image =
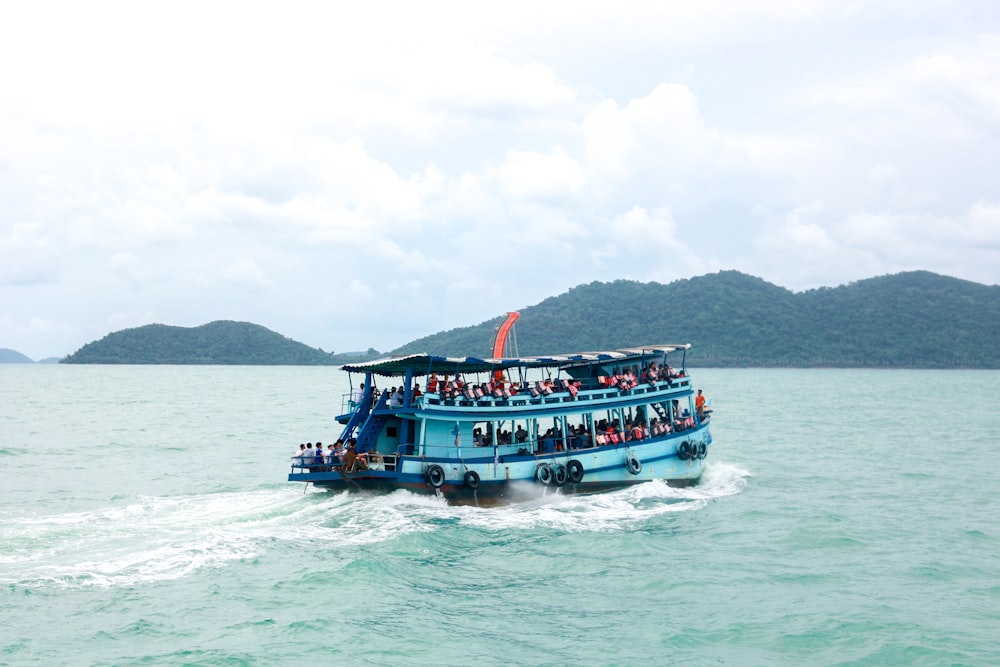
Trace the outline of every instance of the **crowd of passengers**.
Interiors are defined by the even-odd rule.
[[[439,378],[436,372],[431,372],[427,381],[427,393],[437,395],[443,400],[478,400],[489,398],[504,400],[519,394],[529,394],[533,397],[546,396],[564,391],[574,398],[582,387],[582,381],[571,379],[543,379],[534,383],[506,382],[501,375],[495,375],[488,382],[476,383],[466,383],[460,373],[451,378],[446,374]],[[655,386],[658,381],[670,382],[684,375],[668,365],[652,362],[640,371],[637,367],[626,368],[613,375],[597,377],[597,385],[603,388],[616,388],[622,391],[627,391],[645,383]],[[405,403],[405,386],[393,386],[388,391],[388,407],[402,407]],[[363,398],[364,384],[360,384],[352,396],[352,402],[357,405]],[[419,383],[415,383],[411,395],[413,401],[423,395]],[[376,389],[373,394],[373,400],[377,400],[380,394]]]
[[[660,436],[694,427],[696,422],[687,410],[681,410],[678,399],[671,403],[671,419],[654,417],[647,424],[641,416],[633,420],[626,420],[623,427],[619,419],[602,419],[596,423],[593,436],[584,424],[569,427],[569,435],[563,436],[561,430],[549,427],[535,443],[529,443],[530,434],[523,425],[518,425],[515,431],[502,430],[497,433],[497,443],[501,445],[524,444],[526,452],[530,444],[535,453],[542,454],[632,442]],[[325,451],[321,442],[301,444],[299,450],[292,455],[293,466],[315,472],[332,472],[352,473],[361,470],[366,470],[380,455],[375,452],[357,453],[357,440],[351,437],[346,443],[340,438]],[[480,427],[473,430],[473,441],[476,446],[492,446],[491,431],[483,432]]]
[[[584,424],[568,426],[569,432],[565,437],[559,429],[548,428],[535,443],[529,443],[530,434],[523,425],[518,425],[513,433],[509,430],[500,430],[497,435],[497,445],[521,444],[534,445],[533,450],[537,453],[547,453],[631,442],[660,436],[694,427],[695,421],[686,410],[680,410],[679,402],[675,400],[672,406],[672,419],[654,417],[646,424],[645,419],[626,420],[624,427],[618,419],[611,420],[603,419],[596,423],[593,436]],[[476,428],[472,434],[475,446],[492,446],[491,432],[483,433],[482,429]]]
[[[334,471],[346,473],[368,469],[379,455],[374,452],[357,453],[357,440],[351,437],[346,443],[340,438],[325,451],[321,442],[317,442],[314,446],[312,442],[300,444],[300,449],[291,456],[293,467],[307,469],[311,472],[327,472]]]

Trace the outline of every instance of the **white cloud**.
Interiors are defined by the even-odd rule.
[[[671,0],[663,3],[523,3],[489,6],[455,2],[256,6],[235,4],[19,3],[0,22],[0,339],[0,344],[36,357],[65,353],[113,329],[150,322],[197,324],[222,317],[256,321],[323,349],[387,349],[434,331],[474,323],[593,280],[668,280],[734,267],[797,290],[918,267],[995,284],[999,262],[1000,50],[991,13],[972,3],[838,3],[831,0],[692,3]],[[33,321],[53,324],[29,334]]]
[[[513,150],[509,152],[503,165],[497,169],[497,177],[500,181],[505,195],[513,200],[552,199],[560,200],[574,196],[584,187],[586,181],[583,171],[577,161],[570,157],[559,147],[546,154],[533,151]]]
[[[110,269],[115,273],[124,279],[134,284],[140,284],[148,280],[152,275],[148,268],[143,264],[137,256],[129,252],[121,252],[116,254],[111,258],[110,265]]]
[[[11,224],[7,236],[0,236],[0,286],[23,286],[42,285],[54,282],[60,270],[58,247],[49,237],[40,221],[22,221]]]
[[[273,282],[254,261],[247,259],[240,259],[230,264],[222,270],[222,276],[225,281],[236,286],[253,290],[259,290],[270,286]]]

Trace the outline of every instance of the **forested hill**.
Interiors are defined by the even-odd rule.
[[[911,272],[863,280],[843,286],[796,293],[743,273],[727,271],[666,284],[620,281],[582,285],[523,309],[515,328],[517,351],[524,355],[596,350],[656,343],[693,343],[687,359],[692,366],[724,366],[1000,368],[1000,286],[988,286],[926,272]],[[367,354],[332,355],[247,322],[219,321],[192,328],[155,324],[111,333],[64,359],[63,363],[329,365],[383,356],[371,348]],[[426,352],[451,356],[488,356],[499,319],[432,335],[401,346],[392,353]]]
[[[1000,368],[1000,286],[989,286],[921,271],[872,278],[841,286],[796,293],[740,272],[728,271],[664,284],[623,281],[587,284],[523,309],[515,328],[518,353],[526,355],[595,350],[654,343],[693,343],[688,358],[690,365],[713,366],[953,367]],[[469,327],[450,330],[408,343],[393,353],[426,352],[441,354],[487,356],[500,318]]]
[[[153,324],[112,333],[97,341],[89,343],[73,354],[63,359],[61,363],[100,364],[210,364],[277,365],[333,365],[337,360],[320,350],[292,340],[261,326],[246,322],[216,321],[201,326],[190,328]]]

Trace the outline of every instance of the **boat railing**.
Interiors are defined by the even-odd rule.
[[[317,463],[312,459],[307,458],[301,459],[294,457],[291,463],[291,473],[296,474],[315,472],[342,472],[342,461],[336,457],[325,457],[324,463]],[[358,458],[364,460],[368,470],[383,471],[395,471],[400,457],[396,454],[384,454],[372,452],[367,456]]]
[[[630,388],[611,387],[583,388],[574,393],[569,391],[559,391],[546,394],[525,392],[502,397],[493,396],[469,397],[465,396],[443,397],[439,394],[425,393],[414,404],[418,409],[430,406],[465,407],[490,406],[512,406],[545,405],[569,402],[601,400],[619,398],[623,396],[639,396],[650,393],[673,390],[690,386],[690,379],[685,376],[669,381],[659,381],[655,383],[642,383]]]
[[[573,436],[559,436],[553,438],[553,450],[547,451],[544,447],[545,438],[530,438],[524,441],[512,443],[498,443],[496,452],[499,457],[520,456],[545,457],[598,448],[613,448],[635,446],[645,443],[661,441],[680,436],[705,424],[699,424],[690,418],[673,421],[670,430],[637,438],[627,436],[620,430],[616,440],[608,438],[605,442],[603,433],[589,434],[578,439]],[[464,445],[456,446],[452,444],[432,446],[425,446],[422,451],[423,456],[436,459],[452,459],[456,460],[482,457],[493,454],[493,445],[488,442],[482,444]]]

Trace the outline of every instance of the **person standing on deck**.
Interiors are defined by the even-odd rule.
[[[705,404],[706,400],[701,389],[697,389],[697,394],[695,400],[695,404],[696,412],[699,422],[702,421],[704,412]]]
[[[306,446],[303,442],[300,446],[299,451],[295,452],[291,458],[293,459],[293,466],[297,467],[301,467],[303,464],[303,460],[306,455]]]
[[[357,407],[362,402],[364,395],[365,385],[366,384],[362,383],[353,390],[351,400],[351,407]]]

